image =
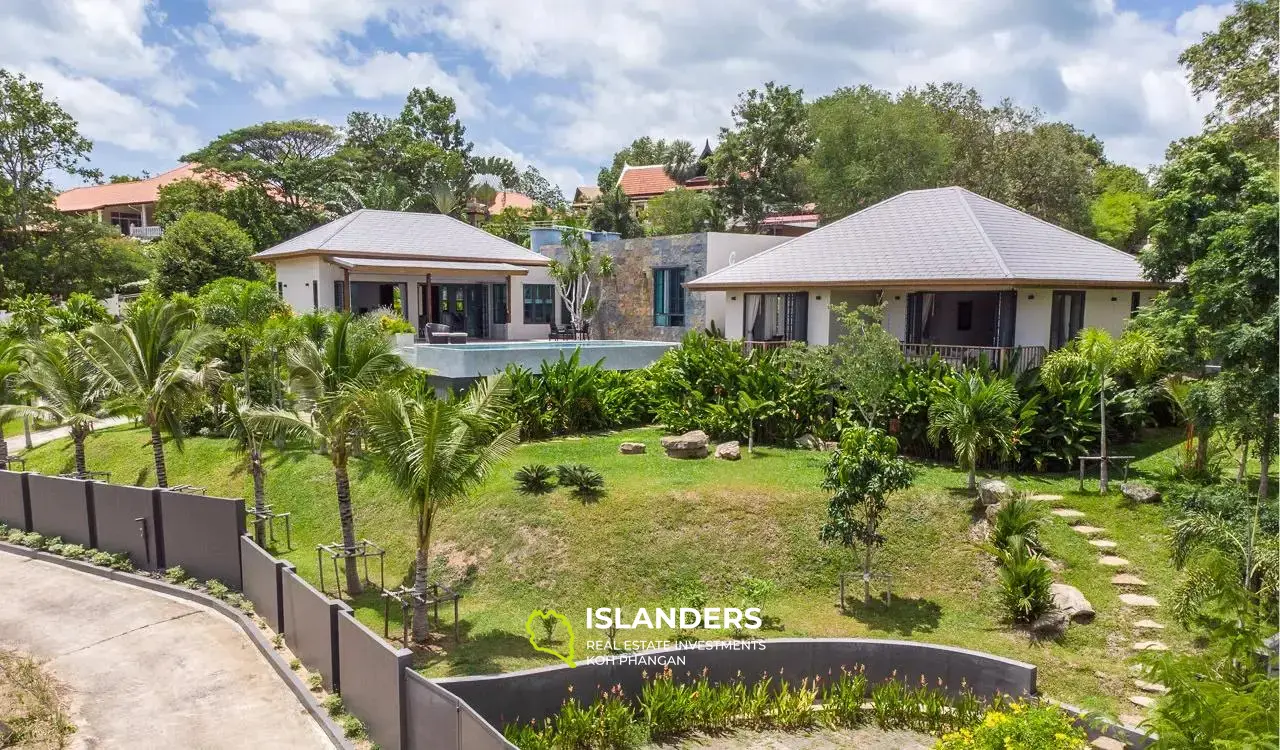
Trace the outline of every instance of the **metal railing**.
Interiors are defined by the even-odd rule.
[[[780,349],[785,348],[794,343],[805,343],[791,340],[772,340],[764,341],[744,340],[744,351],[748,352],[754,349],[765,350]]]
[[[129,233],[130,237],[138,239],[157,239],[161,237],[163,233],[163,227],[154,225],[150,226],[136,226],[130,226]]]
[[[907,359],[926,360],[936,355],[941,359],[954,367],[973,366],[984,360],[993,368],[1001,368],[1010,367],[1019,372],[1039,367],[1043,362],[1047,349],[1041,346],[1001,347],[936,344],[915,344],[901,343],[901,350]]]

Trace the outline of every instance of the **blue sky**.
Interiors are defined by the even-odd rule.
[[[791,83],[815,97],[840,86],[867,84],[893,90],[933,81],[958,80],[978,88],[991,101],[1007,96],[1100,136],[1111,158],[1143,168],[1159,161],[1168,141],[1197,131],[1210,103],[1193,100],[1176,60],[1178,53],[1225,17],[1230,4],[1120,0],[669,0],[627,4],[594,0],[360,0],[0,0],[0,65],[41,80],[95,142],[93,164],[108,173],[160,172],[175,165],[179,157],[229,129],[268,119],[314,118],[340,124],[353,109],[395,113],[411,86],[430,86],[455,97],[477,150],[536,165],[569,194],[578,183],[594,183],[595,172],[617,149],[639,135],[713,140],[739,92],[768,80]]]

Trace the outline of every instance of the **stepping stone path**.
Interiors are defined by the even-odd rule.
[[[1101,550],[1115,550],[1118,546],[1116,542],[1109,540],[1104,540],[1090,539],[1089,544]]]
[[[1132,623],[1135,628],[1140,629],[1160,630],[1165,628],[1165,626],[1153,620],[1147,619],[1143,619],[1136,622]]]
[[[1148,696],[1137,695],[1128,697],[1129,702],[1144,709],[1149,708],[1155,704],[1155,700]]]
[[[1101,736],[1096,738],[1090,743],[1092,747],[1097,748],[1097,750],[1126,750],[1126,744],[1109,737]]]
[[[1062,508],[1056,508],[1051,511],[1052,515],[1065,519],[1070,523],[1078,522],[1078,519],[1084,518],[1085,514],[1077,510]]]
[[[1161,684],[1135,679],[1134,683],[1142,692],[1161,694],[1167,694],[1169,691],[1167,687]]]
[[[1133,644],[1131,648],[1136,651],[1155,651],[1160,652],[1167,651],[1168,647],[1160,641],[1141,641]]]
[[[1126,567],[1130,564],[1128,560],[1121,557],[1109,555],[1104,555],[1099,560],[1100,564],[1108,567],[1121,568]]]
[[[1144,608],[1154,608],[1159,607],[1159,603],[1154,597],[1138,594],[1124,593],[1119,596],[1121,602],[1128,606]]]
[[[1106,530],[1102,528],[1091,526],[1084,524],[1078,524],[1071,527],[1074,531],[1087,536],[1090,536],[1096,534],[1104,533]]]
[[[1033,501],[1054,502],[1064,499],[1062,495],[1054,494],[1033,494],[1028,497]],[[1071,511],[1075,513],[1080,513],[1077,511]],[[1083,517],[1083,512],[1079,514]]]
[[[1144,587],[1148,585],[1146,581],[1135,575],[1126,573],[1122,573],[1112,577],[1111,581],[1114,585],[1123,586]]]
[[[1139,715],[1129,714],[1122,714],[1118,717],[1121,724],[1127,727],[1136,728],[1144,721],[1144,717]]]

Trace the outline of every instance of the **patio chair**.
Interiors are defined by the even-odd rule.
[[[445,344],[454,343],[453,335],[449,326],[441,323],[428,323],[425,327],[426,338],[429,344]],[[465,343],[466,338],[466,334],[462,333],[462,343]]]
[[[571,334],[566,329],[562,328],[555,323],[551,323],[549,337],[550,340],[562,340],[571,338]]]
[[[576,338],[580,340],[589,340],[590,337],[589,332],[589,325],[587,322],[583,322],[576,330],[574,333]]]

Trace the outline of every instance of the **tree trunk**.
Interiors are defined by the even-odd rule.
[[[259,448],[255,447],[250,449],[249,458],[254,490],[254,508],[260,515],[265,509],[264,472],[262,462],[261,452]],[[259,546],[265,547],[266,523],[260,516],[255,522],[255,540]]]
[[[31,429],[30,418],[28,415],[23,418],[24,442],[26,450],[32,449],[33,445]]]
[[[1207,463],[1210,434],[1209,428],[1203,428],[1197,437],[1197,441],[1194,466],[1197,472],[1201,472],[1205,470]]]
[[[1268,429],[1261,442],[1259,453],[1260,468],[1259,491],[1259,497],[1265,501],[1269,495],[1269,474],[1271,463],[1271,456],[1273,445],[1273,437]]]
[[[9,458],[7,444],[1,424],[0,427],[0,469],[8,470],[9,466]]]
[[[1100,388],[1101,427],[1100,436],[1100,458],[1099,462],[1100,482],[1100,493],[1105,494],[1109,492],[1109,468],[1107,432],[1105,378],[1105,372],[1103,378],[1103,384]]]
[[[335,451],[334,468],[343,546],[349,550],[355,547],[356,539],[349,479],[347,471],[345,452],[339,453]],[[356,558],[349,556],[344,559],[348,594],[355,596],[363,592],[363,587],[360,577]]]
[[[153,424],[150,429],[151,437],[151,444],[156,472],[156,486],[160,488],[167,488],[168,486],[163,444],[161,433],[159,427]]]
[[[976,459],[970,466],[968,474],[968,490],[971,492],[976,491]]]
[[[433,512],[423,498],[418,520],[417,549],[415,563],[414,593],[415,597],[412,619],[412,637],[415,642],[423,643],[428,640],[430,633],[430,625],[426,600],[428,591],[430,542],[433,520]]]
[[[1249,440],[1245,440],[1242,445],[1241,452],[1236,475],[1236,483],[1239,484],[1243,483],[1247,474],[1247,466],[1250,444]]]
[[[864,592],[864,605],[869,606],[871,602],[870,579],[872,555],[872,549],[870,544],[864,544],[864,572],[863,576]]]
[[[79,428],[72,428],[71,435],[74,445],[74,450],[76,473],[79,478],[86,478],[87,472],[85,452],[85,448],[86,430]]]

